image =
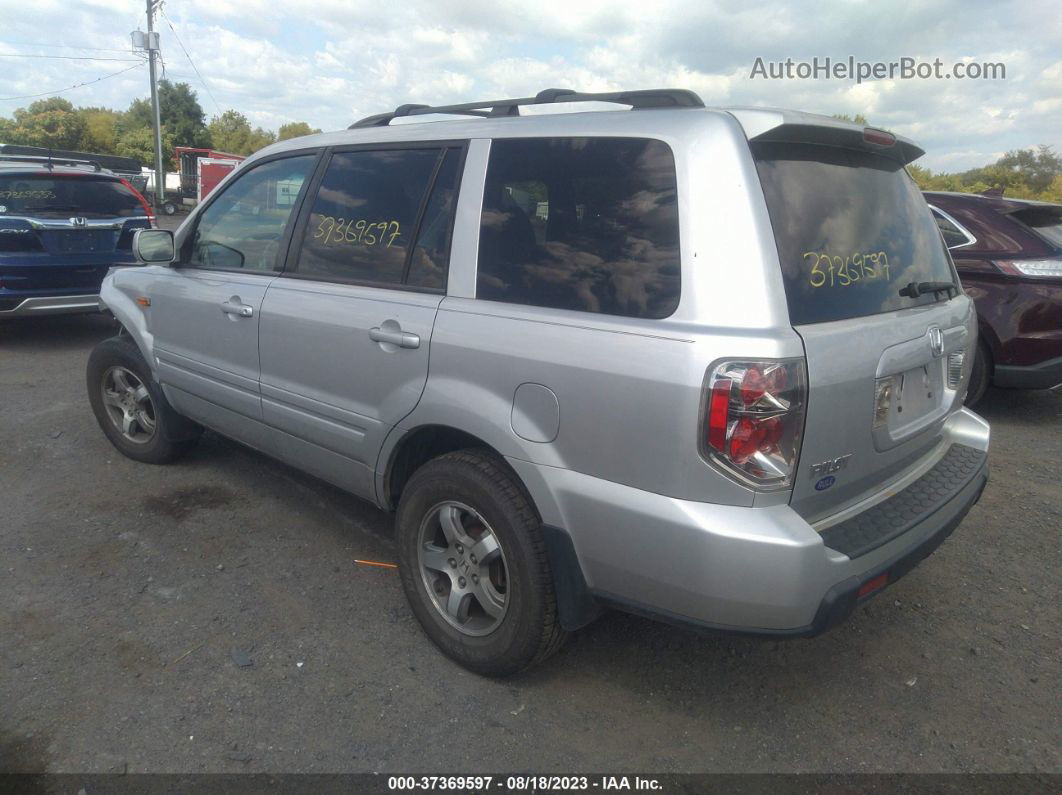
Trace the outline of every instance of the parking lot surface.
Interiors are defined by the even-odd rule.
[[[1062,394],[990,391],[978,410],[993,423],[992,477],[983,498],[944,547],[838,628],[816,639],[787,641],[706,636],[613,612],[574,636],[560,654],[532,672],[499,682],[480,678],[447,661],[427,640],[408,609],[395,571],[355,564],[354,560],[394,561],[390,517],[348,495],[208,432],[190,457],[168,468],[137,464],[116,453],[95,424],[85,396],[84,365],[91,346],[114,332],[106,317],[45,317],[0,328],[0,770],[171,772],[415,772],[960,771],[1062,771],[1060,629]]]

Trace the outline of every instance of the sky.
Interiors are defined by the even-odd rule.
[[[1062,152],[1062,5],[1056,0],[944,0],[905,4],[851,0],[786,3],[757,0],[519,0],[166,0],[157,19],[166,77],[192,85],[208,118],[235,107],[257,125],[272,129],[299,119],[326,130],[344,128],[359,118],[409,102],[436,104],[532,95],[549,86],[591,91],[668,87],[692,88],[709,105],[761,105],[824,113],[864,114],[871,123],[915,139],[928,153],[918,163],[938,171],[956,171],[990,163],[1009,150],[1047,144]],[[128,32],[145,26],[145,3],[120,0],[0,0],[0,116],[34,101],[9,97],[52,92],[131,67],[130,71],[59,94],[77,105],[126,108],[132,99],[149,95],[147,68],[131,58]],[[814,79],[766,79],[751,76],[756,62],[839,60],[941,62],[944,73],[960,62],[1005,64],[1005,79]]]

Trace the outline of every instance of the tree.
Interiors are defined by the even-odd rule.
[[[152,106],[148,99],[138,98],[132,101],[127,111],[123,114],[122,123],[123,130],[131,130],[146,127],[152,127],[154,122]]]
[[[67,113],[73,113],[75,110],[74,106],[70,101],[60,97],[51,97],[44,99],[36,100],[26,108],[17,109],[14,113],[14,117],[17,122],[21,122],[24,118],[44,113],[56,111]]]
[[[840,120],[853,122],[860,125],[866,126],[868,123],[867,118],[862,114],[858,113],[854,115],[854,117],[847,114],[833,114],[832,118],[835,118]]]
[[[209,130],[214,148],[232,154],[248,155],[276,140],[275,134],[259,127],[252,129],[247,118],[236,110],[230,109],[218,117],[214,117],[209,124]]]
[[[159,93],[160,115],[163,126],[171,132],[177,146],[207,147],[211,145],[210,135],[205,123],[205,115],[198,101],[197,95],[187,83],[173,83],[162,79],[159,83]]]
[[[61,149],[76,149],[80,146],[85,127],[85,121],[69,101],[57,97],[32,103],[29,108],[16,110],[15,117],[16,124],[8,142],[41,147]]]
[[[994,168],[1011,172],[1035,192],[1046,191],[1055,178],[1062,175],[1062,157],[1055,153],[1051,146],[1042,145],[1034,149],[1022,149],[1008,152],[994,164]]]
[[[83,150],[95,153],[108,154],[116,153],[119,124],[121,117],[120,113],[111,109],[96,107],[79,109],[85,123],[81,146]]]
[[[318,128],[311,128],[309,124],[305,122],[299,121],[281,125],[277,135],[277,141],[283,141],[289,139],[323,132]]]
[[[142,166],[146,166],[153,169],[155,165],[155,142],[153,130],[147,126],[126,130],[118,135],[116,149],[118,155],[135,158]],[[173,136],[163,127],[162,144],[164,169],[173,170],[173,151],[175,146]]]

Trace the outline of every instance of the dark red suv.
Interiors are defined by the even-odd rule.
[[[980,338],[966,404],[975,404],[989,384],[1001,387],[1038,389],[1062,387],[1062,205],[973,194],[928,192],[924,193],[953,258],[966,292],[973,298],[978,313]]]

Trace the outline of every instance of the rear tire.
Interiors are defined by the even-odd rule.
[[[175,412],[169,405],[135,343],[127,336],[118,336],[100,342],[90,354],[86,374],[89,402],[97,421],[108,440],[125,456],[144,463],[162,464],[171,462],[186,454],[197,442],[201,429]]]
[[[167,201],[163,203],[161,208],[163,213],[168,216],[176,215],[177,210],[177,206],[171,201]]]
[[[426,633],[443,652],[470,671],[490,676],[508,676],[546,659],[560,648],[567,636],[560,626],[552,577],[541,532],[541,523],[531,502],[502,461],[490,452],[475,449],[449,453],[426,463],[413,474],[402,493],[396,518],[401,580],[412,610]]]
[[[991,362],[991,355],[984,343],[979,343],[977,347],[972,368],[969,386],[964,404],[971,407],[981,400],[990,382]]]

